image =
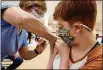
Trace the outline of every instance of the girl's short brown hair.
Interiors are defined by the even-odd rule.
[[[45,12],[47,9],[46,5],[45,0],[20,0],[19,7],[20,5],[20,8],[24,9],[23,8],[27,9],[31,9],[33,6],[38,8]]]
[[[67,21],[71,24],[69,25],[73,25],[75,23],[73,22],[79,21],[83,22],[81,23],[87,26],[93,30],[94,29],[95,21],[96,21],[97,9],[96,1],[92,0],[62,0],[57,6],[55,9],[54,15],[54,19],[57,20],[59,18],[64,19],[62,20]]]

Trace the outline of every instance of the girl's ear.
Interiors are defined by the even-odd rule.
[[[82,26],[81,25],[77,25],[76,33],[80,33],[82,30]]]
[[[81,27],[80,22],[75,23],[74,25],[76,28],[76,34],[80,33],[82,30],[82,25]]]

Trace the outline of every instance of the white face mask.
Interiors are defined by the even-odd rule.
[[[31,14],[37,18],[35,19],[39,19],[37,20],[43,23],[44,22],[41,16],[39,15],[38,14],[34,9],[33,11],[32,9]]]
[[[41,18],[36,11],[32,10],[31,13],[33,15],[37,18]]]

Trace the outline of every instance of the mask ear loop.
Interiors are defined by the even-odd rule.
[[[81,24],[79,24],[86,28],[90,31],[91,31],[91,29],[85,25]],[[78,31],[79,32],[78,29],[74,35],[74,37],[77,36]],[[73,24],[73,26],[74,26],[74,25]]]
[[[79,25],[81,25],[90,31],[91,31],[91,29],[85,25],[81,24]],[[73,37],[73,38],[76,37],[79,31],[77,30]],[[70,28],[69,27],[68,32],[73,26],[74,28],[75,24]],[[69,35],[70,35],[70,34],[69,33]]]
[[[86,28],[90,31],[91,31],[91,29],[85,25],[81,24],[79,24]]]
[[[42,11],[42,13],[37,15],[41,16],[40,17],[40,18],[44,17],[45,12],[44,12],[40,9],[36,7],[32,7],[36,10]]]
[[[37,13],[37,12],[32,9],[32,10],[31,14],[35,16],[36,18],[40,18],[40,17]]]
[[[40,19],[40,15],[36,12],[36,9],[38,8],[34,7],[33,6],[31,14],[33,14],[36,18]]]

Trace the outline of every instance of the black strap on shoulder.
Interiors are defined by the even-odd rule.
[[[99,45],[101,44],[97,41],[95,45],[93,47],[87,54],[90,52]]]

